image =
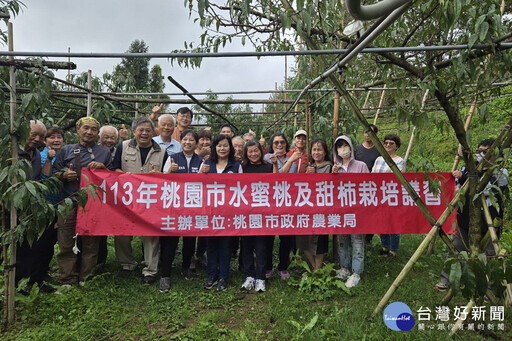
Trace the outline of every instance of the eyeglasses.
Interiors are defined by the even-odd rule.
[[[477,148],[476,153],[480,153],[484,155],[488,152],[488,149],[483,149],[485,150],[479,149],[478,150]]]
[[[276,140],[272,142],[274,143],[272,144],[276,145],[280,145],[280,144],[284,145],[287,143],[283,140]]]
[[[387,141],[383,143],[385,144],[383,145],[388,146],[389,145],[390,146],[395,145],[395,142],[393,141]]]

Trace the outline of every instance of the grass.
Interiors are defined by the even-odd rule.
[[[173,268],[171,293],[163,294],[159,292],[156,285],[149,287],[142,286],[139,271],[127,274],[122,272],[114,256],[113,246],[109,245],[109,260],[98,270],[98,274],[83,287],[59,288],[60,294],[44,294],[33,291],[31,297],[25,298],[20,296],[17,302],[17,319],[13,329],[1,335],[2,340],[293,340],[383,340],[448,340],[448,331],[429,330],[421,331],[416,326],[410,332],[393,332],[384,325],[381,312],[373,321],[369,319],[372,311],[422,239],[421,235],[402,235],[401,247],[397,259],[383,259],[378,256],[378,238],[374,237],[374,246],[366,248],[365,269],[361,283],[348,294],[339,289],[332,297],[323,299],[318,295],[300,291],[295,287],[275,277],[268,281],[266,293],[246,293],[238,289],[246,276],[234,269],[238,261],[232,261],[232,272],[227,292],[205,291],[201,286],[206,278],[203,270],[197,272],[195,280],[187,281],[179,274],[180,258],[175,262],[179,267]],[[438,239],[435,254],[429,258],[423,255],[389,302],[400,301],[409,305],[415,318],[421,306],[428,307],[433,311],[444,294],[434,290],[445,255],[444,245]],[[505,312],[505,332],[495,332],[503,339],[512,339],[511,312],[509,307]],[[475,332],[464,331],[457,334],[457,338],[467,340],[481,340],[483,336]],[[298,266],[291,268],[292,277],[298,280],[304,270]],[[450,303],[450,307],[467,303],[459,294]]]

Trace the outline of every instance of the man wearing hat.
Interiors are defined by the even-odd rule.
[[[59,252],[57,258],[61,284],[83,284],[86,278],[92,271],[97,262],[99,243],[99,236],[80,236],[82,244],[80,252],[81,262],[78,268],[78,256],[73,249],[76,244],[75,231],[76,226],[77,204],[76,200],[80,189],[81,168],[86,167],[90,169],[111,169],[111,152],[105,147],[97,144],[100,126],[99,122],[91,117],[82,117],[76,123],[76,129],[79,136],[79,143],[67,145],[61,148],[52,167],[52,173],[60,172],[59,177],[63,183],[63,196],[73,199],[73,208],[66,218],[57,221]]]
[[[297,168],[297,173],[305,173],[308,161],[308,155],[306,149],[306,145],[307,135],[306,131],[301,129],[297,131],[294,135],[294,148],[290,150],[287,154],[294,163],[295,161]]]

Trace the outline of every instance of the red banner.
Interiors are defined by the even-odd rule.
[[[253,235],[277,235],[399,233],[427,233],[430,229],[429,223],[393,174],[359,174],[355,173],[333,174],[129,174],[98,170],[90,171],[83,169],[81,186],[87,186],[87,178],[105,191],[93,200],[90,194],[85,213],[78,209],[77,233],[84,235],[206,236]],[[423,174],[407,173],[406,177],[436,219],[442,214],[447,204],[454,197],[455,183],[450,173],[431,173],[425,176],[441,181],[443,193],[436,196],[429,192],[429,183]],[[448,234],[452,232],[453,214],[443,227]]]

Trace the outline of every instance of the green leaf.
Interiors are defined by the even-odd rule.
[[[35,197],[37,197],[37,193],[34,185],[30,182],[26,182],[25,185],[25,186],[30,193]]]
[[[449,278],[450,284],[451,287],[454,292],[454,294],[459,291],[460,287],[460,281],[462,272],[461,271],[461,263],[457,261],[451,265],[450,270]]]
[[[489,24],[487,22],[483,22],[480,28],[479,35],[480,42],[481,41],[485,41],[485,39],[487,35],[489,27]]]
[[[318,320],[318,313],[315,313],[315,315],[304,328],[305,331],[310,330],[312,330],[316,324]]]

